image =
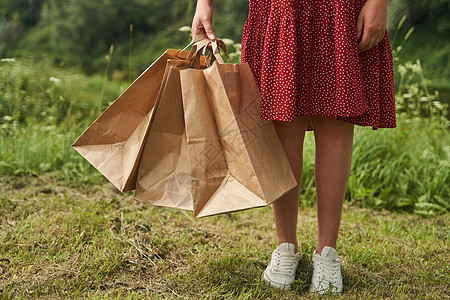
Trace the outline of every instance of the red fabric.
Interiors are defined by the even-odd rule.
[[[396,128],[393,64],[392,54],[387,29],[382,41],[372,48],[361,53],[357,51],[356,23],[360,11],[367,0],[249,0],[249,14],[243,29],[241,63],[248,62],[261,92],[260,119],[294,121],[296,116],[322,115],[333,116],[339,120],[363,126],[370,126],[375,130],[379,128]],[[306,130],[313,130],[310,118]]]

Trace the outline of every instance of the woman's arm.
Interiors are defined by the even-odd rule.
[[[212,27],[212,4],[213,0],[198,0],[197,3],[196,10],[191,27],[192,37],[194,37],[199,34],[207,34],[210,39],[216,39]]]
[[[358,52],[362,52],[368,50],[376,45],[384,38],[387,19],[387,12],[388,0],[367,0],[362,9],[358,17],[357,24],[357,39],[361,39],[358,46]]]

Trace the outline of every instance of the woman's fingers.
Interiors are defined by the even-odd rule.
[[[356,27],[357,31],[357,40],[358,40],[362,37],[363,25],[363,16],[361,13],[358,18]]]
[[[385,29],[387,18],[387,0],[367,0],[360,12],[357,22],[356,26],[357,32],[357,39],[361,38],[361,39],[358,45],[358,52],[363,52],[377,45],[383,38],[385,34]]]
[[[361,41],[358,46],[358,50],[359,52],[363,52],[373,47],[374,45],[374,37],[373,32],[371,32],[365,28]]]
[[[204,26],[205,31],[207,36],[211,39],[214,40],[215,38],[214,32],[213,31],[211,22],[207,22],[203,24]]]
[[[379,32],[372,31],[371,34],[368,30],[366,35],[366,33],[363,34],[363,39],[362,37],[361,41],[358,46],[358,52],[363,52],[372,48],[378,44],[384,37],[385,35],[385,31]]]

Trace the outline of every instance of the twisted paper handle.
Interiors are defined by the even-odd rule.
[[[205,34],[198,34],[194,38],[183,50],[187,48],[189,45],[193,44],[193,45],[187,58],[187,60],[192,60],[194,67],[200,64],[198,62],[200,55],[205,55],[207,49],[209,51],[209,55],[205,60],[208,68],[216,59],[219,63],[223,64],[224,62],[219,51],[219,47],[224,51],[230,61],[231,61],[225,43],[222,41],[217,39],[213,40],[209,39]],[[207,47],[210,46],[211,52]]]

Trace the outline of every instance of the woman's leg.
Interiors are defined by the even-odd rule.
[[[350,123],[342,122],[333,117],[321,116],[313,116],[312,119],[314,129],[315,143],[315,177],[317,204],[318,226],[318,241],[316,247],[316,252],[321,253],[323,247],[328,246],[335,248],[339,229],[343,204],[351,167],[354,125]]]
[[[296,235],[299,201],[299,196],[301,183],[303,156],[303,144],[305,133],[307,117],[300,117],[298,116],[294,122],[273,121],[274,126],[286,153],[298,185],[287,193],[284,196],[272,203],[274,217],[277,234],[277,245],[286,242],[294,243],[297,253],[298,244]]]

